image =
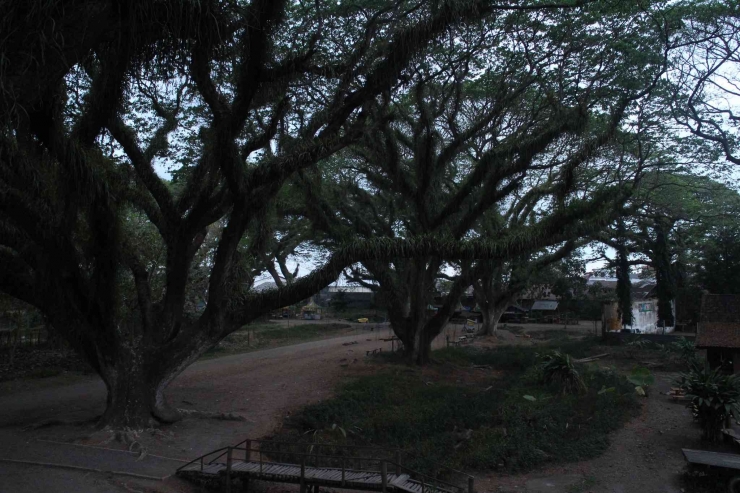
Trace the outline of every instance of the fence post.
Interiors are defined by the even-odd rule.
[[[226,480],[226,493],[231,493],[231,478],[232,456],[232,449],[230,446],[227,451],[227,457]]]
[[[381,480],[382,492],[384,493],[386,492],[387,482],[387,464],[385,460],[381,461]]]
[[[422,474],[421,479],[421,489],[422,493],[426,492],[425,491],[425,484],[424,477]]]
[[[252,440],[248,439],[245,444],[245,449],[246,447],[245,454],[245,462],[249,462],[251,459],[251,441]]]
[[[473,477],[469,477],[468,480],[468,493],[474,493],[474,479]]]
[[[395,454],[396,470],[396,476],[400,476],[401,472],[401,455],[400,450],[396,450]]]
[[[342,457],[342,471],[341,484],[343,488],[345,484],[345,461],[346,461],[345,457]]]
[[[305,481],[305,463],[306,459],[304,455],[301,458],[301,463],[300,484],[300,491],[301,493],[305,493],[306,492]]]

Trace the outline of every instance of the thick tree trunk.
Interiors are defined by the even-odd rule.
[[[119,352],[115,365],[102,365],[100,373],[108,391],[105,411],[99,423],[101,427],[141,429],[150,427],[158,422],[171,423],[181,419],[179,412],[169,406],[164,394],[165,387],[189,364],[191,358],[185,357],[178,358],[171,355],[147,351],[130,351],[126,348]]]
[[[151,427],[158,423],[171,423],[181,419],[180,413],[169,405],[164,393],[167,386],[186,368],[195,361],[214,344],[213,340],[202,337],[194,337],[188,340],[186,346],[176,346],[172,343],[158,342],[128,333],[127,340],[111,344],[96,346],[84,346],[72,344],[73,348],[95,369],[105,383],[107,391],[106,410],[97,424],[101,427],[109,427],[115,429],[142,429]]]
[[[496,335],[500,319],[508,306],[508,303],[501,305],[492,305],[486,304],[486,306],[481,308],[483,321],[480,333],[482,335]]]
[[[127,428],[136,429],[151,428],[158,420],[154,419],[157,414],[156,408],[158,400],[162,399],[162,387],[157,383],[141,378],[140,372],[124,373],[116,372],[115,378],[110,381],[105,381],[108,392],[106,406],[106,410],[98,424],[102,427],[109,427],[117,429],[123,429]]]
[[[391,322],[391,326],[396,336],[402,341],[404,349],[404,357],[408,364],[423,365],[430,361],[431,350],[431,343],[425,333],[425,324],[422,322],[416,322],[398,313],[394,314],[392,310],[389,310],[389,317]]]
[[[411,337],[409,337],[411,344],[405,351],[406,358],[409,364],[424,365],[430,361],[431,355],[431,342],[425,333],[425,327],[422,323],[420,326],[413,327]],[[404,343],[404,347],[406,347],[406,343]]]

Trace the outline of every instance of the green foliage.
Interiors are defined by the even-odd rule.
[[[487,1],[312,2],[242,1],[72,2],[33,0],[0,3],[0,118],[4,124],[0,144],[0,274],[2,290],[39,308],[105,379],[115,380],[135,369],[157,388],[156,376],[181,368],[187,358],[216,344],[242,324],[310,296],[357,262],[387,264],[372,275],[383,285],[386,277],[403,271],[389,291],[402,309],[412,293],[429,293],[431,281],[413,286],[415,279],[434,279],[444,259],[526,256],[594,234],[610,223],[645,164],[629,141],[650,149],[665,138],[642,130],[654,120],[652,98],[679,23],[662,23],[665,2],[565,2],[560,9],[538,1],[525,5],[497,5]],[[506,227],[476,247],[465,244],[482,212],[506,203],[513,205]],[[298,280],[287,268],[287,255],[295,256],[306,238],[318,244],[329,263]],[[285,289],[257,293],[248,289],[262,267],[275,271],[275,260],[286,279]],[[321,166],[339,150],[351,152],[351,163],[321,184]],[[126,406],[131,392],[119,381],[107,381],[112,405]],[[145,412],[135,418],[121,412],[121,426],[140,426],[151,417]],[[330,183],[339,183],[336,204],[326,192]],[[158,174],[174,170],[174,184]],[[120,358],[120,351],[132,351],[138,358]],[[287,193],[295,184],[306,196]]]
[[[736,225],[731,226],[721,226],[714,228],[708,236],[700,252],[697,267],[697,280],[700,285],[712,293],[721,294],[740,294],[740,229]]]
[[[628,326],[632,324],[632,297],[628,251],[624,240],[625,234],[624,222],[621,219],[618,224],[617,235],[617,265],[616,272],[617,280],[616,293],[618,301],[618,311],[621,318],[622,324]]]
[[[318,437],[323,442],[383,445],[411,450],[422,457],[410,458],[409,466],[431,472],[435,469],[433,461],[455,468],[526,470],[547,462],[568,462],[592,457],[604,451],[608,445],[607,434],[622,425],[635,408],[634,392],[627,382],[613,373],[591,372],[584,376],[585,391],[581,394],[554,394],[526,372],[515,370],[484,388],[430,382],[417,373],[390,372],[364,377],[341,388],[335,398],[306,408],[291,419],[282,434],[292,434],[291,439],[313,440],[313,430],[327,430]],[[335,425],[347,431],[347,440],[330,431]],[[483,361],[474,350],[466,361],[471,364]],[[462,430],[472,430],[466,439]],[[465,360],[458,352],[456,361]]]
[[[536,354],[530,347],[520,346],[503,346],[485,350],[481,350],[473,348],[468,349],[464,348],[454,347],[441,350],[434,353],[435,360],[442,362],[449,362],[460,365],[472,364],[479,365],[487,365],[496,370],[513,371],[524,371],[532,367],[536,362]]]
[[[626,379],[635,386],[635,390],[638,395],[647,396],[648,387],[653,384],[655,380],[653,374],[646,368],[642,367],[638,367],[633,369],[631,373]]]
[[[340,312],[345,310],[348,306],[348,302],[346,294],[344,291],[338,291],[332,298],[329,304],[331,307],[333,309]]]
[[[670,353],[677,354],[681,360],[688,364],[690,364],[697,359],[694,341],[688,339],[688,338],[683,337],[675,341],[664,346],[664,350]]]
[[[561,389],[563,393],[580,393],[585,391],[586,387],[581,376],[570,355],[556,351],[552,352],[538,356],[539,369],[544,383],[550,385],[555,384]]]
[[[655,346],[653,342],[647,339],[643,339],[638,336],[632,340],[628,341],[626,344],[627,346],[634,347],[640,349],[645,349],[650,348]]]
[[[289,326],[274,326],[278,324],[260,325],[246,325],[242,330],[232,333],[224,339],[216,346],[204,354],[205,358],[245,352],[272,346],[286,345],[314,339],[319,339],[340,334],[346,332],[350,325],[342,323],[319,323],[317,324],[301,324]]]
[[[37,368],[30,371],[26,376],[29,378],[47,378],[56,376],[61,374],[64,370],[57,368]]]
[[[740,415],[740,381],[737,376],[723,373],[719,368],[712,370],[704,365],[694,364],[690,371],[681,375],[677,383],[684,390],[690,401],[688,405],[702,429],[704,439],[711,441],[719,440],[725,420],[732,416],[737,420]]]
[[[450,467],[469,469],[501,469],[509,471],[524,471],[543,464],[581,460],[601,454],[608,446],[608,433],[620,427],[637,408],[632,386],[623,378],[612,372],[588,371],[581,376],[585,387],[584,393],[563,394],[542,383],[531,371],[531,365],[536,361],[534,349],[484,351],[457,349],[435,352],[434,358],[462,366],[489,364],[497,369],[507,367],[503,376],[496,374],[470,385],[433,382],[419,372],[390,371],[361,378],[342,387],[333,399],[305,408],[287,422],[278,438],[311,440],[311,430],[328,430],[335,424],[348,432],[346,441],[333,432],[320,435],[320,441],[399,447],[414,452],[420,456],[406,459],[409,467],[429,472],[435,472],[434,461]],[[495,362],[500,357],[507,358],[504,364],[495,367]]]
[[[567,488],[566,493],[584,493],[592,491],[594,486],[595,486],[599,483],[598,479],[594,476],[589,475],[585,477],[580,481],[572,485]]]

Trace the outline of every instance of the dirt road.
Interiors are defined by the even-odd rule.
[[[191,366],[173,382],[167,393],[171,403],[178,408],[212,414],[210,419],[196,419],[193,415],[174,425],[141,432],[134,437],[150,454],[177,459],[191,459],[211,450],[252,437],[261,437],[270,433],[284,417],[306,405],[328,398],[344,378],[372,369],[365,352],[374,349],[390,350],[390,343],[379,340],[389,335],[386,329],[379,331],[362,330],[353,335],[201,361]],[[32,382],[0,384],[0,443],[0,492],[44,491],[51,493],[72,491],[111,492],[139,491],[194,492],[190,485],[173,480],[145,483],[103,474],[68,471],[1,462],[13,447],[45,445],[47,455],[55,445],[45,440],[121,449],[126,446],[115,441],[109,431],[94,431],[90,421],[104,411],[105,387],[96,377],[55,377]],[[682,465],[679,448],[687,445],[696,434],[690,430],[690,417],[682,406],[666,403],[663,395],[651,396],[642,416],[614,435],[611,446],[605,455],[592,461],[511,477],[479,477],[481,490],[547,492],[584,491],[618,493],[636,491],[671,493],[681,491],[676,478]],[[532,342],[505,332],[496,343],[532,344]],[[29,425],[55,421],[88,421],[83,424],[60,424],[33,429]],[[584,478],[595,478],[594,484],[578,491],[572,488]],[[102,470],[120,470],[119,461],[111,460],[110,467],[95,466]],[[660,379],[656,392],[668,386],[669,379]],[[446,344],[444,334],[434,342],[438,348]],[[450,328],[451,333],[460,334],[460,326]],[[63,459],[63,449],[60,445],[59,456]]]
[[[380,340],[389,336],[388,328],[372,330],[365,326],[352,335],[201,361],[191,366],[171,384],[167,392],[170,401],[175,407],[230,419],[197,419],[192,416],[171,426],[139,433],[135,439],[152,454],[179,459],[191,459],[211,450],[238,442],[247,437],[260,437],[270,433],[286,415],[306,405],[327,398],[342,378],[367,361],[366,352],[378,349],[389,352],[392,343]],[[110,432],[93,430],[91,422],[104,411],[105,386],[97,377],[66,377],[0,384],[0,430],[5,447],[0,447],[0,459],[9,459],[14,445],[42,440],[49,440],[115,448],[126,447],[112,439]],[[6,464],[0,464],[3,477],[18,479],[19,483],[11,486],[7,481],[0,491],[38,491],[37,487],[25,489],[21,470],[28,470],[28,466]],[[71,472],[55,472],[49,477],[64,477],[65,481],[50,481],[47,491],[72,491],[68,485],[77,475]],[[117,491],[114,480],[94,483],[105,491]],[[93,486],[88,478],[79,485],[82,492]],[[445,343],[443,334],[434,344],[438,348]],[[116,470],[116,464],[112,464],[107,470]],[[44,423],[52,425],[35,428]]]

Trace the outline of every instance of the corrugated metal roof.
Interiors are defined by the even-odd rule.
[[[632,297],[634,301],[651,299],[655,297],[654,293],[656,286],[656,281],[653,279],[633,279],[631,281],[631,287]],[[602,289],[609,290],[616,290],[617,282],[617,278],[598,278],[592,277],[587,280],[587,285],[601,284]]]

